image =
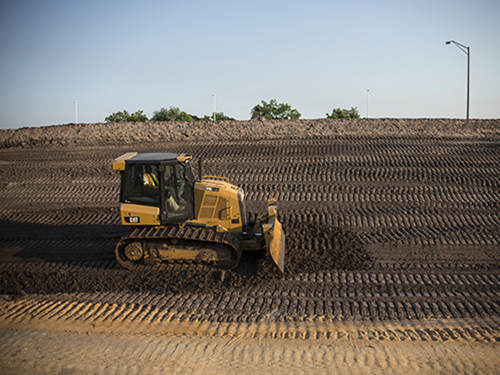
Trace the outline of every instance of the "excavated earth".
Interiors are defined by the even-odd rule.
[[[374,119],[370,120],[333,120],[202,123],[89,124],[0,131],[0,268],[1,320],[38,319],[45,321],[158,323],[173,322],[202,322],[222,324],[262,322],[268,328],[260,335],[301,337],[303,330],[281,332],[271,324],[313,322],[306,330],[314,337],[331,337],[333,331],[320,328],[319,323],[397,321],[424,322],[460,319],[469,322],[466,329],[462,326],[391,331],[394,337],[433,337],[440,341],[464,339],[500,342],[500,120],[408,120]],[[127,151],[168,151],[203,156],[206,174],[225,176],[244,189],[251,218],[265,211],[267,198],[278,199],[278,214],[286,234],[286,269],[283,275],[270,266],[262,253],[245,253],[237,268],[222,275],[219,271],[195,264],[164,265],[147,272],[132,272],[121,268],[114,259],[114,245],[127,230],[119,225],[119,174],[111,170],[111,160]]]

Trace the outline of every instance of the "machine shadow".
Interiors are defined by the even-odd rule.
[[[128,230],[119,225],[49,225],[17,222],[4,220],[0,220],[0,256],[3,262],[35,262],[68,263],[80,262],[91,267],[98,268],[102,267],[103,261],[114,260],[114,246]]]

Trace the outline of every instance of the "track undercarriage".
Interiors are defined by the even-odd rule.
[[[208,264],[223,270],[230,270],[237,266],[241,253],[240,241],[234,234],[227,232],[218,232],[211,228],[200,228],[185,226],[187,227],[145,228],[138,228],[132,231],[117,244],[115,251],[116,258],[122,266],[128,269],[150,268],[163,262],[179,262]]]

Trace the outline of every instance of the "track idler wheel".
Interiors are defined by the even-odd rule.
[[[143,257],[144,253],[142,245],[140,242],[132,242],[125,247],[123,251],[124,255],[129,261],[136,262],[140,260]]]

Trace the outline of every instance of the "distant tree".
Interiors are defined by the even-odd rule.
[[[360,115],[358,110],[357,107],[352,107],[350,110],[346,109],[336,108],[332,110],[332,114],[326,114],[327,118],[332,118],[347,119],[352,118],[350,119],[356,118],[360,118]]]
[[[286,103],[279,103],[273,98],[268,104],[264,99],[261,103],[253,107],[251,111],[251,120],[260,119],[299,119],[301,115],[296,109],[292,109],[290,105]]]
[[[236,121],[235,118],[230,117],[226,115],[222,112],[216,112],[215,120],[218,121]],[[213,121],[214,119],[213,112],[211,116],[206,115],[200,120],[207,121]]]
[[[132,114],[131,114],[128,120],[128,122],[141,122],[148,121],[148,119],[146,115],[144,114],[143,110],[139,110]]]
[[[168,109],[162,107],[159,111],[154,111],[151,121],[194,121],[198,119],[196,116],[190,115],[184,111],[181,111],[178,107],[172,106]]]
[[[105,122],[111,123],[122,122],[127,122],[130,115],[126,110],[122,111],[121,111],[113,113],[105,118]]]
[[[142,110],[139,110],[132,114],[130,114],[125,110],[113,113],[107,117],[105,118],[105,122],[111,123],[118,122],[143,122],[148,120],[147,116],[146,116]]]

